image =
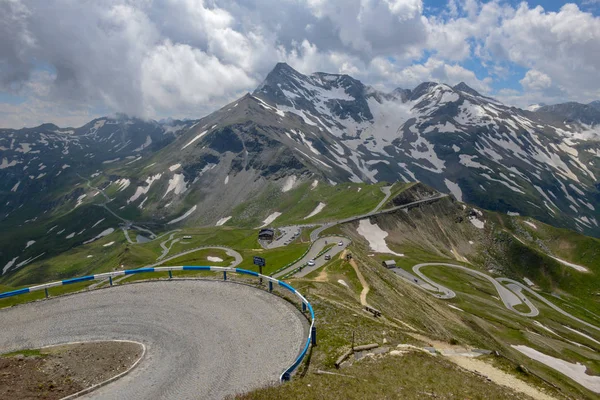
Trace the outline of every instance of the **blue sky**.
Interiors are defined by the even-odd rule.
[[[0,4],[0,37],[0,127],[33,126],[47,121],[62,126],[79,126],[100,115],[122,113],[148,118],[199,118],[255,88],[278,61],[284,61],[305,74],[317,71],[349,74],[379,89],[412,88],[424,81],[436,81],[454,84],[463,81],[483,94],[494,96],[505,103],[522,107],[536,103],[555,103],[569,100],[588,102],[600,98],[600,0],[586,0],[569,3],[553,1],[498,1],[456,0],[450,1],[392,0],[215,0],[210,2],[193,0],[101,0],[90,2],[75,0],[14,0]]]

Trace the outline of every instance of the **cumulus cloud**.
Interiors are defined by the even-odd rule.
[[[453,0],[436,15],[425,14],[422,0],[57,0],[2,0],[0,4],[0,91],[25,100],[0,104],[2,124],[37,123],[49,121],[83,123],[90,113],[122,112],[143,117],[200,117],[256,86],[278,61],[285,61],[305,74],[317,71],[346,73],[382,89],[411,88],[424,81],[439,81],[453,84],[463,81],[479,91],[519,104],[536,96],[585,101],[600,98],[600,18],[571,4],[566,4],[556,13],[522,3],[517,6],[499,1]],[[521,84],[523,91],[517,95],[500,91],[502,83]],[[511,66],[526,68],[526,75],[514,76]],[[468,68],[474,61],[485,68],[476,72]]]
[[[542,84],[553,83],[571,95],[584,99],[600,97],[600,88],[597,83],[597,77],[600,72],[600,18],[582,11],[574,4],[566,4],[557,12],[547,12],[540,6],[530,9],[525,3],[521,3],[510,18],[503,19],[500,25],[494,28],[486,39],[486,49],[493,57],[502,58],[522,66],[533,69],[538,78],[545,76]],[[532,77],[529,71],[524,79],[527,85]]]
[[[551,78],[547,75],[541,72],[534,69],[530,69],[526,74],[524,78],[520,80],[521,85],[526,89],[535,90],[541,90],[549,88],[551,86],[552,82]]]

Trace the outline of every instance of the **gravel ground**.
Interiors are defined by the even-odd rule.
[[[139,365],[129,375],[90,394],[89,399],[218,399],[278,381],[279,375],[292,363],[304,344],[307,333],[307,321],[291,304],[269,293],[242,284],[205,281],[179,281],[175,282],[151,282],[119,286],[38,302],[1,310],[0,353],[26,348],[33,348],[76,341],[121,339],[138,341],[147,345],[147,353]]]

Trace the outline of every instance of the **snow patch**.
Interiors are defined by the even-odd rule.
[[[116,241],[111,241],[111,242],[104,244],[103,247],[107,247],[112,246],[115,242]]]
[[[37,242],[35,240],[31,240],[27,242],[26,245],[25,249],[29,248],[31,246],[35,243]]]
[[[552,256],[550,257],[561,263],[564,265],[568,266],[575,269],[576,270],[582,272],[588,272],[588,269],[585,267],[580,265],[574,264],[556,257]]]
[[[158,174],[153,176],[151,176],[146,179],[146,183],[149,184],[145,187],[139,186],[136,189],[136,191],[127,202],[128,203],[136,201],[138,198],[144,194],[147,194],[153,182],[161,178],[162,174]]]
[[[110,234],[114,232],[116,230],[113,228],[108,228],[93,238],[87,241],[83,242],[83,244],[87,244],[99,239]]]
[[[232,218],[232,216],[229,216],[222,218],[218,220],[215,226],[221,226],[223,225]]]
[[[22,181],[18,181],[13,187],[11,190],[11,192],[16,192],[21,182]]]
[[[15,257],[11,260],[3,267],[2,274],[3,275],[12,267],[18,258],[18,257],[19,256]]]
[[[212,256],[208,256],[207,259],[208,261],[213,262],[223,262],[223,259],[219,257]]]
[[[197,141],[205,135],[208,131],[209,130],[206,130],[200,133],[191,140],[185,145],[180,149],[183,150],[192,144]]]
[[[75,205],[75,209],[76,208],[82,204],[83,200],[87,195],[85,194],[83,194],[77,198],[77,204]]]
[[[16,165],[19,163],[15,160],[13,160],[9,163],[7,158],[3,158],[2,161],[2,163],[0,165],[0,169],[5,169]]]
[[[584,333],[565,325],[563,325],[563,327],[570,331],[575,333],[597,344],[600,344],[600,341],[599,341],[588,335]]]
[[[374,251],[380,253],[384,253],[393,254],[397,256],[404,256],[404,254],[396,253],[389,248],[386,243],[385,239],[388,235],[388,233],[380,228],[377,224],[372,224],[369,219],[360,220],[357,232],[365,238],[369,243],[370,248]]]
[[[348,284],[343,280],[341,279],[339,279],[338,282],[339,283],[347,288],[349,288]]]
[[[587,367],[585,365],[578,363],[573,363],[554,357],[547,355],[527,346],[521,345],[511,345],[513,348],[532,359],[542,363],[551,368],[563,374],[588,389],[596,393],[600,393],[600,376],[594,376],[586,374]]]
[[[281,192],[287,192],[291,190],[294,186],[296,182],[297,178],[295,175],[290,175],[286,180],[281,190],[283,191]]]
[[[171,165],[169,168],[170,171],[173,172],[180,168],[181,166],[182,165],[178,163],[178,164]]]
[[[224,185],[227,185],[229,181],[229,175],[227,175],[224,181]]]
[[[262,224],[259,228],[262,228],[267,226],[277,219],[283,213],[278,212],[274,212],[268,216],[263,222],[263,226]]]
[[[197,206],[195,204],[193,207],[184,214],[183,215],[168,222],[167,224],[173,224],[181,221],[187,218],[188,217],[196,210]]]
[[[537,226],[533,223],[529,221],[522,221],[526,224],[537,230]]]
[[[150,136],[148,134],[146,138],[144,145],[143,143],[140,147],[139,147],[133,150],[134,152],[138,152],[143,150],[148,147],[152,144],[152,140]]]
[[[129,179],[123,178],[122,179],[118,179],[118,180],[114,182],[118,186],[118,190],[119,192],[124,190],[128,187],[129,187],[131,183]]]
[[[455,198],[459,201],[462,202],[462,192],[459,185],[447,179],[443,179],[446,186],[450,191]]]
[[[105,218],[103,218],[101,219],[94,224],[91,228],[92,229],[105,220]]]
[[[305,220],[310,218],[314,216],[322,211],[326,205],[326,203],[319,202],[319,203],[311,213],[305,217],[304,218]]]
[[[183,174],[174,174],[174,176],[169,180],[168,187],[164,195],[163,196],[163,200],[172,190],[176,196],[183,193],[187,190],[187,185],[185,181],[185,178]]]

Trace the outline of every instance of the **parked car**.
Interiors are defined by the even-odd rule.
[[[331,255],[327,254],[328,255],[325,255],[324,259],[328,261],[329,260],[331,260]]]
[[[311,259],[311,260],[308,261],[308,266],[313,266],[315,265],[315,261]]]
[[[343,242],[341,240],[338,244],[338,246],[343,246]]]

